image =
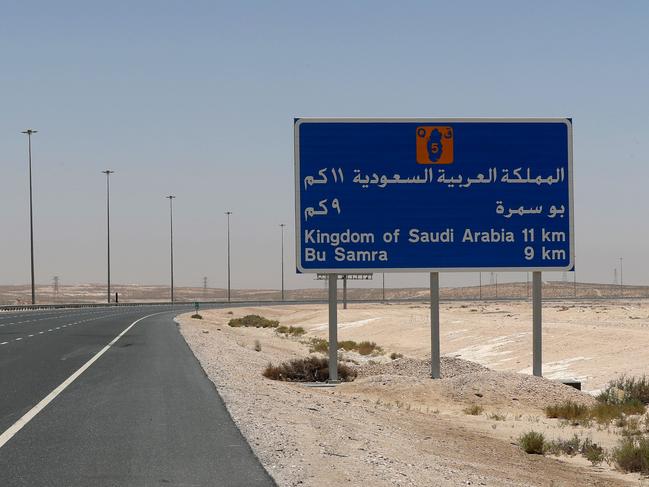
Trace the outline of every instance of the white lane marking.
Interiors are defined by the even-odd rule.
[[[102,318],[103,317],[97,317],[99,318],[95,318],[86,320],[87,321],[91,321]],[[69,325],[62,325],[62,327],[58,327],[54,329],[57,329],[64,328]],[[21,340],[25,337],[20,337],[22,338],[17,338],[14,340]],[[27,336],[29,337],[33,337],[34,335],[35,334],[31,334]],[[41,331],[40,330],[39,334],[43,334],[45,332]],[[51,329],[46,330],[49,332],[54,331]]]
[[[118,335],[100,351],[89,360],[62,383],[51,392],[29,411],[19,419],[10,427],[0,435],[0,449],[17,433],[25,426],[76,379],[106,352],[113,345],[134,326],[139,322],[147,318],[164,313],[164,311],[145,316],[133,322]]]
[[[63,313],[56,315],[43,317],[36,319],[5,323],[0,323],[0,327],[35,322],[54,319],[62,317],[67,313]],[[99,310],[101,311],[89,312],[74,313],[83,317],[107,311],[108,310]],[[114,316],[118,315],[122,313],[122,310],[117,312],[108,312],[110,313],[102,316]]]
[[[59,327],[53,329],[49,329],[46,331],[51,332],[57,330],[76,324],[80,324],[88,322],[93,321],[107,317],[111,317],[117,314],[110,314],[108,315],[103,315],[96,317],[72,323],[68,323]],[[15,338],[14,341],[21,340],[28,337]],[[33,333],[27,336],[30,337],[36,336]],[[44,330],[37,333],[40,334],[44,334]],[[39,321],[38,319],[33,321]],[[8,341],[4,343],[9,343]]]
[[[9,343],[6,341],[1,343],[0,344],[0,345],[4,345]]]
[[[56,316],[50,316],[37,319],[19,321],[0,324],[0,328],[1,327],[20,324],[29,323],[47,320],[54,319],[62,316],[63,315],[58,315]]]

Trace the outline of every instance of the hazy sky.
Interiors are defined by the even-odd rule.
[[[211,286],[225,285],[225,210],[232,210],[232,282],[234,287],[279,287],[280,222],[286,222],[287,287],[314,286],[313,277],[295,275],[293,239],[293,116],[457,117],[462,116],[568,116],[574,118],[574,151],[576,258],[579,280],[611,282],[619,256],[624,257],[624,281],[648,284],[649,264],[649,156],[649,1],[605,1],[346,2],[84,1],[3,1],[0,14],[0,284],[29,283],[29,245],[26,137],[19,132],[33,126],[34,202],[37,282],[46,283],[58,274],[63,282],[102,282],[105,278],[105,176],[99,171],[111,167],[113,281],[119,283],[166,283],[168,279],[168,202],[163,196],[174,193],[176,284],[198,286],[207,275]],[[413,274],[388,277],[391,285],[423,285],[428,277]],[[442,285],[478,282],[475,275],[442,275]]]

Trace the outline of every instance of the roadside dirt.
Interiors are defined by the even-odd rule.
[[[271,381],[260,375],[266,365],[309,355],[308,346],[296,339],[282,338],[270,329],[232,328],[226,325],[229,319],[253,313],[280,320],[282,324],[306,327],[309,337],[325,335],[326,310],[324,306],[288,306],[205,311],[203,320],[193,320],[187,314],[179,318],[181,332],[222,396],[232,416],[269,472],[281,486],[366,485],[456,486],[461,485],[520,486],[607,486],[638,485],[638,476],[617,472],[607,465],[593,467],[581,457],[555,458],[524,454],[515,442],[519,435],[530,430],[543,432],[548,439],[569,438],[574,434],[590,438],[608,448],[614,446],[620,433],[613,427],[599,429],[567,426],[544,417],[542,407],[566,399],[592,403],[593,397],[558,383],[509,371],[497,371],[460,358],[445,357],[442,364],[442,381],[428,380],[424,350],[429,338],[421,342],[407,318],[428,310],[402,306],[369,306],[341,312],[340,339],[374,340],[385,348],[385,354],[367,358],[352,352],[345,358],[357,362],[360,374],[356,381],[331,388],[309,388],[304,385]],[[515,303],[503,310],[500,303],[476,313],[461,303],[444,310],[448,322],[468,315],[477,320],[491,316],[512,314]],[[490,333],[499,334],[488,321],[472,332],[478,342],[488,342]],[[385,316],[400,316],[402,325],[381,326]],[[463,410],[477,404],[483,409],[477,416],[469,415]],[[393,361],[387,356],[393,351],[404,353],[405,357]],[[257,341],[262,350],[255,351]]]

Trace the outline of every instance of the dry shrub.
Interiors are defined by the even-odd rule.
[[[375,353],[382,353],[383,349],[374,342],[366,341],[358,343],[352,340],[344,340],[337,343],[339,350],[351,351],[355,351],[362,355],[369,355]],[[310,342],[310,352],[312,353],[316,352],[327,353],[329,349],[329,345],[327,340],[319,338],[313,338]]]
[[[570,440],[566,440],[559,439],[545,443],[545,452],[555,455],[565,454],[569,456],[574,456],[580,452],[581,441],[579,437],[575,434]]]
[[[357,350],[360,355],[368,355],[374,353],[374,352],[381,353],[382,351],[381,347],[377,346],[375,342],[363,341],[358,344]]]
[[[279,326],[279,322],[275,320],[270,320],[261,316],[257,315],[247,315],[241,318],[234,318],[229,321],[228,325],[232,327],[244,327],[267,328],[275,328]]]
[[[582,440],[575,434],[570,440],[563,440],[560,439],[544,443],[544,452],[552,454],[557,456],[563,454],[570,456],[574,456],[580,454],[590,461],[593,466],[600,464],[606,459],[606,452],[603,448],[588,438]]]
[[[300,336],[306,333],[303,327],[299,327],[287,326],[282,325],[277,327],[275,331],[279,334],[283,334],[289,336]]]
[[[601,424],[605,424],[615,421],[620,422],[622,427],[626,422],[625,415],[643,414],[645,410],[645,406],[637,400],[631,400],[627,402],[614,404],[600,402],[590,407],[570,401],[548,406],[544,409],[548,418],[555,418],[567,420],[572,424],[588,424],[592,419]]]
[[[615,404],[599,403],[591,408],[591,416],[599,423],[608,423],[614,420],[626,422],[624,415],[628,415],[643,414],[645,409],[644,405],[638,401],[634,400],[625,403]]]
[[[403,354],[394,352],[393,351],[390,355],[390,359],[393,360],[400,359],[398,358],[403,358]]]
[[[542,455],[544,452],[545,443],[545,439],[543,434],[538,432],[531,431],[521,435],[518,440],[519,445],[526,453],[531,454],[537,454]]]
[[[358,348],[358,345],[355,341],[351,340],[346,340],[342,341],[338,341],[338,348],[342,350],[349,351],[350,351],[354,350]]]
[[[584,440],[582,445],[581,452],[586,459],[590,461],[593,466],[597,466],[606,460],[607,456],[605,450],[600,446],[596,444],[589,441]]]
[[[601,392],[597,399],[602,402],[612,404],[620,404],[632,402],[639,402],[646,405],[649,405],[649,377],[644,375],[640,377],[630,377],[622,376],[610,382],[604,391]]]
[[[611,456],[616,465],[625,472],[639,472],[643,474],[649,474],[649,438],[642,438],[638,439],[628,438],[623,438],[618,445],[613,451]]]
[[[202,319],[202,316],[200,314],[196,313],[197,314],[191,315],[191,318],[196,319]]]
[[[329,349],[329,345],[327,340],[320,338],[311,338],[309,350],[312,354],[316,352],[327,354]]]
[[[464,409],[463,410],[464,413],[468,415],[472,415],[476,416],[481,414],[484,410],[482,406],[475,404],[472,405]]]
[[[495,413],[487,415],[488,419],[490,419],[496,421],[505,421],[506,419],[506,415],[497,413]]]
[[[624,436],[632,437],[633,436],[639,436],[643,433],[640,429],[640,417],[629,417],[624,419],[625,420],[621,434]]]
[[[590,416],[588,407],[571,401],[567,401],[562,403],[548,406],[545,409],[546,417],[551,418],[565,419],[573,422],[578,422],[583,420],[587,420]]]
[[[329,359],[315,356],[311,356],[301,359],[295,359],[276,365],[269,364],[261,374],[265,377],[273,380],[277,380],[299,382],[325,382],[329,377]],[[353,381],[357,375],[355,370],[339,361],[338,366],[338,376],[340,381],[347,382]]]

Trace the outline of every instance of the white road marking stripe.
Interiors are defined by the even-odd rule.
[[[25,323],[29,323],[47,320],[51,320],[52,318],[56,318],[62,315],[67,314],[65,312],[58,315],[51,316],[47,316],[42,318],[29,320],[25,320],[16,322],[12,322],[0,324],[0,327],[4,327],[4,326],[21,324]],[[100,319],[103,317],[109,317],[118,315],[121,312],[109,312],[109,314],[102,315],[96,318],[91,318],[85,321],[92,321],[90,320]],[[100,312],[104,312],[104,310],[100,311],[82,313],[85,317],[89,314],[96,314]]]
[[[126,328],[100,351],[62,383],[4,432],[0,436],[0,449],[17,433],[25,426],[52,401],[97,360],[113,345],[137,323],[145,319],[166,312],[158,312],[140,318],[132,323]]]
[[[5,341],[5,342],[0,343],[0,345],[4,345],[9,343]]]
[[[32,337],[35,335],[31,334],[29,335],[28,336],[28,337]]]
[[[22,337],[19,337],[15,339],[17,341],[22,340]]]

